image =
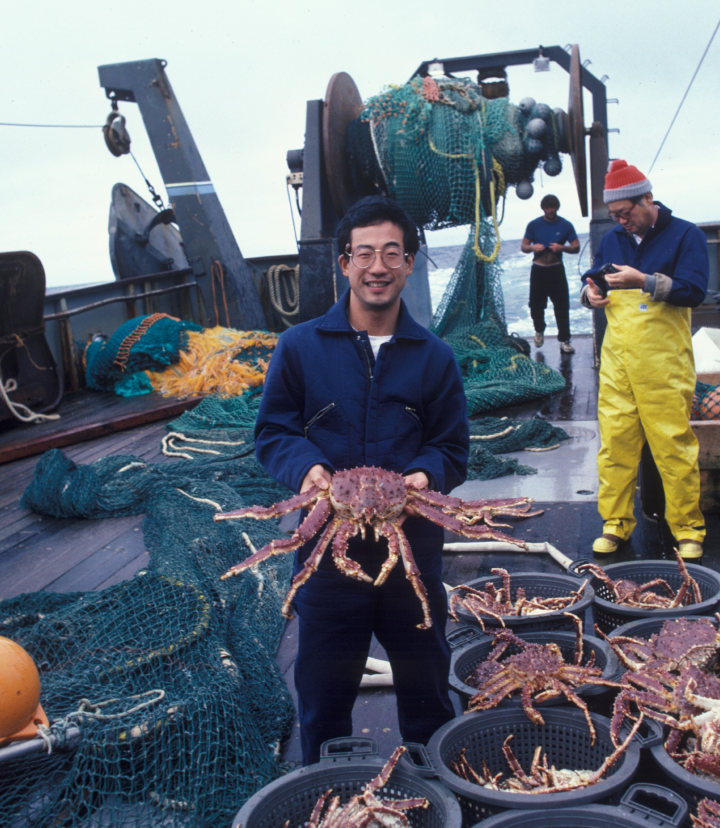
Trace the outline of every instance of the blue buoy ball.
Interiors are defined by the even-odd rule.
[[[560,160],[557,156],[554,156],[549,158],[544,162],[543,169],[546,174],[552,177],[557,176],[562,170],[562,164]]]
[[[536,100],[531,97],[526,97],[521,100],[518,106],[523,115],[528,116],[533,108],[536,104]]]
[[[528,180],[524,180],[517,184],[516,189],[516,193],[518,197],[523,200],[529,199],[533,196],[534,190],[533,186]]]
[[[537,117],[544,120],[548,120],[551,114],[551,110],[548,105],[543,103],[538,103],[533,114]]]
[[[525,141],[525,148],[528,153],[532,155],[540,154],[543,149],[543,142],[535,138],[528,137]]]
[[[547,124],[542,118],[536,117],[529,121],[527,128],[528,135],[532,138],[541,139],[545,134],[547,130]]]

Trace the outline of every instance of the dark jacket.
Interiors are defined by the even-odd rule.
[[[325,316],[298,325],[283,333],[273,354],[266,378],[255,433],[257,458],[270,475],[297,492],[306,474],[314,464],[323,464],[334,471],[368,465],[406,474],[419,469],[427,473],[433,488],[446,493],[465,481],[468,456],[469,431],[463,382],[453,352],[447,344],[415,322],[402,302],[396,331],[391,341],[382,345],[376,362],[366,333],[353,330],[347,319],[348,290]]]
[[[663,300],[674,305],[684,307],[697,307],[704,299],[708,288],[709,265],[706,236],[698,227],[690,222],[674,217],[671,211],[660,203],[656,202],[659,209],[657,223],[645,234],[639,246],[632,234],[619,225],[615,226],[604,235],[594,259],[593,267],[583,275],[583,282],[588,276],[598,283],[597,272],[604,264],[611,263],[630,266],[648,275],[662,274],[672,279],[672,284]],[[654,294],[654,289],[647,291]]]

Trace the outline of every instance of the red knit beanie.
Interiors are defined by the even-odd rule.
[[[629,164],[624,160],[612,160],[605,178],[605,187],[603,197],[605,203],[628,199],[648,193],[652,191],[651,182],[634,166]]]

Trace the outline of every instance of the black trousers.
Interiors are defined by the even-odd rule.
[[[535,330],[541,333],[546,329],[544,314],[548,298],[552,301],[558,332],[558,338],[561,343],[570,340],[569,308],[569,294],[564,265],[560,263],[555,265],[548,266],[532,265],[530,279],[530,291],[529,306]]]
[[[299,591],[294,606],[299,618],[299,643],[295,669],[303,765],[318,762],[321,744],[328,739],[352,735],[352,713],[369,650],[373,632],[386,651],[393,671],[399,726],[403,741],[426,743],[438,728],[455,717],[448,693],[450,650],[445,637],[447,598],[442,582],[442,554],[443,530],[425,519],[412,516],[403,525],[427,591],[433,625],[429,630],[419,630],[416,625],[423,621],[420,603],[404,573],[401,560],[381,587],[353,579],[339,572],[332,561],[332,549],[327,550],[321,566]],[[387,555],[387,541],[356,538],[350,540],[349,554],[371,577],[375,577]],[[307,544],[300,552],[296,567],[306,558],[314,544]]]

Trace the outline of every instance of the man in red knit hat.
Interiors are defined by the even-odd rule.
[[[666,502],[665,518],[684,559],[697,560],[702,556],[705,527],[699,504],[698,444],[688,422],[696,379],[690,329],[691,308],[701,304],[707,292],[709,266],[706,237],[694,224],[675,217],[667,207],[653,200],[651,183],[636,167],[615,159],[606,174],[604,196],[611,218],[618,223],[602,239],[591,269],[584,274],[581,300],[586,307],[605,308],[608,324],[602,347],[598,412],[602,444],[598,457],[599,486],[598,507],[604,521],[603,534],[593,543],[593,551],[599,555],[615,552],[622,541],[628,541],[635,526],[634,505],[637,471],[643,445],[647,440],[662,479]],[[606,265],[613,265],[614,272],[607,272]]]

